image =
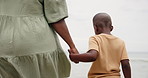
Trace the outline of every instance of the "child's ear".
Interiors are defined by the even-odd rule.
[[[113,29],[113,26],[110,26],[110,31],[114,30]]]

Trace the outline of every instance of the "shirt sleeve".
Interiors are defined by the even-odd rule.
[[[44,7],[43,5],[44,11],[44,12],[46,19],[48,23],[53,23],[58,21],[64,18],[68,17],[68,14],[66,2],[65,0],[44,0],[44,5],[43,3]]]
[[[125,43],[123,43],[123,48],[121,58],[121,60],[128,59],[127,51],[126,50]]]
[[[99,53],[99,48],[98,50],[99,46],[99,45],[97,41],[94,37],[90,37],[89,40],[89,50],[93,49],[98,51]]]

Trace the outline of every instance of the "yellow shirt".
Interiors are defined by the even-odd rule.
[[[109,78],[113,77],[114,78],[119,78],[120,76],[120,67],[119,69],[120,65],[120,61],[124,59],[128,59],[128,58],[125,46],[124,41],[123,41],[117,37],[113,36],[114,35],[101,34],[99,35],[97,35],[90,37],[89,44],[89,50],[92,49],[94,49],[98,51],[99,52],[96,61],[94,61],[92,65],[88,74],[88,78],[105,78],[103,77],[108,78],[109,76]]]

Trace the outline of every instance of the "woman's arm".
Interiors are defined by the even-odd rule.
[[[76,48],[70,35],[66,24],[64,19],[61,20],[57,22],[52,24],[54,29],[61,37],[68,45],[70,48],[71,52],[75,53],[73,54],[78,54],[78,52]]]

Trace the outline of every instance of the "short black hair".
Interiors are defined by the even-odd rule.
[[[106,13],[97,13],[93,18],[93,23],[94,21],[96,25],[97,23],[97,21],[102,21],[105,25],[106,27],[109,22],[111,26],[112,24],[111,17]]]

